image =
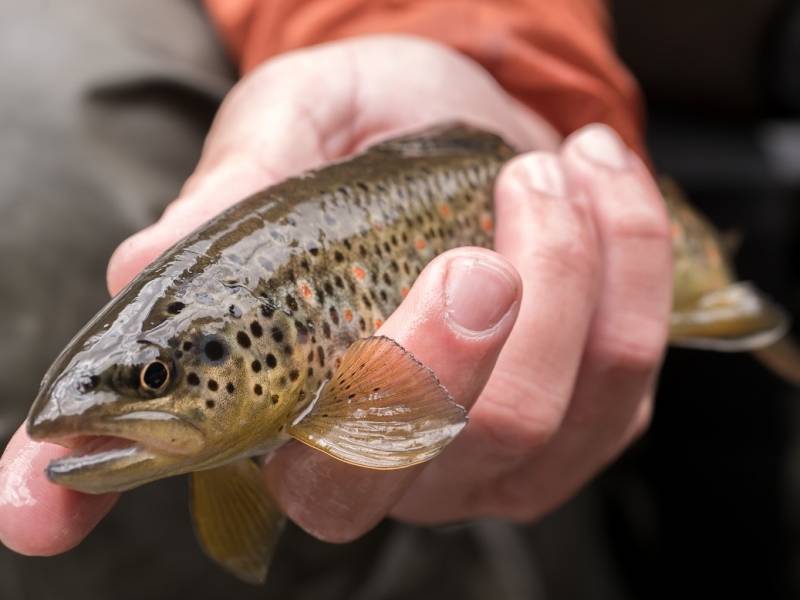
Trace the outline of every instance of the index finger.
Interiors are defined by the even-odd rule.
[[[66,455],[70,450],[54,444],[33,441],[28,437],[23,424],[11,439],[0,460],[0,541],[11,549],[25,555],[46,556],[65,552],[79,543],[111,509],[119,494],[87,495],[50,483],[43,472],[50,461]]]

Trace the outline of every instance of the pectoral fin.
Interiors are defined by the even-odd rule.
[[[264,583],[273,551],[285,519],[264,487],[258,466],[249,458],[217,468],[191,473],[191,509],[196,535],[205,553],[219,565],[242,580],[251,583]]]
[[[784,336],[789,329],[789,320],[785,311],[767,299],[762,293],[749,283],[740,282],[704,295],[692,305],[684,307],[676,307],[671,315],[670,342],[674,345],[729,352],[748,351],[768,346]]]
[[[347,351],[332,379],[323,386],[314,402],[289,429],[289,433],[298,440],[345,462],[372,469],[399,469],[426,461],[437,455],[467,423],[466,410],[456,403],[431,371],[395,342],[387,337],[372,337],[354,342]]]

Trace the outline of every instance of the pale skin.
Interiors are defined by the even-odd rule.
[[[433,369],[458,402],[470,408],[470,424],[445,452],[428,465],[398,472],[371,472],[348,466],[294,442],[284,447],[264,467],[264,480],[290,518],[320,539],[343,542],[358,537],[387,515],[415,523],[440,524],[491,515],[529,523],[566,501],[645,430],[652,412],[653,389],[666,343],[671,296],[671,247],[669,227],[662,200],[646,167],[606,126],[589,126],[563,141],[544,120],[512,99],[478,65],[437,44],[408,37],[379,36],[339,42],[297,52],[269,61],[242,80],[228,95],[209,134],[196,171],[158,222],[124,242],[113,255],[108,270],[109,289],[113,295],[163,250],[216,213],[257,190],[302,171],[345,156],[380,138],[441,121],[464,120],[496,131],[527,153],[507,164],[496,186],[496,251],[460,248],[439,257],[422,273],[406,300],[380,329]],[[23,554],[52,555],[77,545],[113,506],[117,495],[88,496],[49,483],[42,472],[47,462],[69,451],[56,445],[30,441],[21,427],[4,450],[0,483],[0,540]]]

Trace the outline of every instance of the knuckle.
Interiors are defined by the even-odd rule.
[[[602,335],[602,341],[598,342],[593,353],[598,361],[605,367],[622,373],[635,375],[648,374],[658,368],[662,360],[666,344],[666,326],[659,321],[642,320],[637,326],[625,328],[623,334],[618,333]]]
[[[490,452],[501,458],[516,458],[536,454],[549,443],[559,428],[563,415],[563,410],[559,407],[564,403],[558,400],[533,401],[533,395],[527,396],[517,393],[508,401],[494,401],[478,414],[478,422],[491,446]]]
[[[672,234],[669,220],[664,207],[654,203],[647,203],[643,202],[631,210],[617,211],[608,224],[608,234],[613,238],[642,241],[665,245],[671,244]]]

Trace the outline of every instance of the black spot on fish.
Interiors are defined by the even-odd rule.
[[[384,272],[382,277],[385,284],[391,286],[392,284],[392,280],[390,276],[387,272]]]
[[[291,355],[293,352],[293,348],[289,345],[288,344],[283,346],[283,352],[287,355]]]
[[[288,382],[286,377],[285,376],[281,376],[278,380],[278,385],[281,389],[286,387]]]
[[[380,296],[383,302],[387,302],[388,297],[386,292],[385,290],[381,290],[380,292]]]
[[[357,183],[356,181],[356,186],[360,188],[361,190],[365,192],[369,192],[369,188],[366,183],[359,181]]]
[[[273,315],[275,310],[273,306],[265,304],[264,303],[261,307],[261,312],[263,316],[267,318],[271,318]]]
[[[251,340],[249,336],[244,331],[239,331],[236,336],[237,342],[241,347],[245,348],[249,348],[251,345]]]
[[[287,294],[285,300],[287,305],[289,309],[293,312],[298,310],[298,304],[296,300],[291,294]]]
[[[324,366],[325,362],[325,354],[323,349],[322,346],[318,346],[317,349],[318,358],[320,363],[320,366]]]
[[[207,408],[212,409],[214,408],[216,404],[214,400],[212,399],[207,399],[205,403]]]
[[[189,385],[196,386],[200,384],[200,380],[197,374],[193,372],[192,372],[187,375],[187,382]]]
[[[262,367],[260,361],[256,360],[255,360],[251,363],[251,367],[252,371],[257,373],[261,371]]]
[[[219,361],[225,357],[226,352],[224,344],[218,340],[213,339],[205,343],[204,352],[207,358],[212,361]]]
[[[329,310],[330,317],[333,324],[338,326],[339,324],[339,316],[337,311],[335,307],[331,306]]]
[[[300,343],[306,343],[308,336],[308,328],[303,323],[299,321],[295,321],[295,329],[297,334],[297,338]]]
[[[167,307],[167,312],[174,315],[178,314],[185,308],[185,304],[181,302],[178,301],[170,303]]]
[[[366,294],[362,296],[362,298],[363,302],[368,309],[371,309],[372,305],[369,299]]]
[[[330,326],[327,321],[324,321],[322,325],[323,335],[324,333],[325,338],[330,339],[331,337],[331,330]]]
[[[233,383],[229,382],[228,382],[226,386],[226,391],[230,394],[231,394],[235,391],[235,387]]]
[[[187,341],[185,341],[182,346],[182,347],[184,351],[188,351],[192,349],[193,345],[191,342]]]
[[[325,292],[329,295],[333,295],[334,291],[333,287],[330,282],[326,281],[324,284],[324,288]]]
[[[259,384],[255,384],[253,390],[256,395],[262,395],[263,391],[262,386]]]
[[[253,321],[250,325],[251,332],[254,337],[259,338],[263,335],[263,330],[261,326],[257,321]]]
[[[284,337],[284,335],[282,331],[279,327],[276,326],[272,328],[271,332],[271,336],[273,340],[277,343],[279,343],[283,341]]]
[[[301,267],[305,270],[309,270],[310,268],[309,262],[308,262],[305,258],[301,260]]]
[[[213,391],[217,391],[218,389],[218,383],[214,380],[212,379],[207,382],[207,386],[209,390]]]
[[[334,257],[337,262],[343,262],[345,258],[343,254],[338,250],[337,249],[334,253]]]
[[[314,368],[309,366],[307,370],[307,375],[308,377],[312,377],[314,372]]]
[[[277,394],[272,394],[270,398],[270,399],[273,404],[277,404],[279,401],[279,395]],[[282,425],[279,429],[280,430],[282,429]]]
[[[341,277],[342,276],[336,275],[334,279],[334,282],[337,287],[342,288],[344,287],[344,283]]]
[[[319,253],[319,249],[316,247],[313,247],[309,248],[309,251],[312,255],[316,257]]]
[[[290,371],[289,375],[289,379],[292,381],[296,381],[299,377],[299,371],[296,369],[294,369]]]
[[[366,323],[364,318],[360,316],[359,321],[359,326],[362,331],[365,331],[366,329]]]
[[[269,368],[274,369],[277,365],[277,360],[275,356],[271,353],[268,353],[265,359],[266,364]]]

